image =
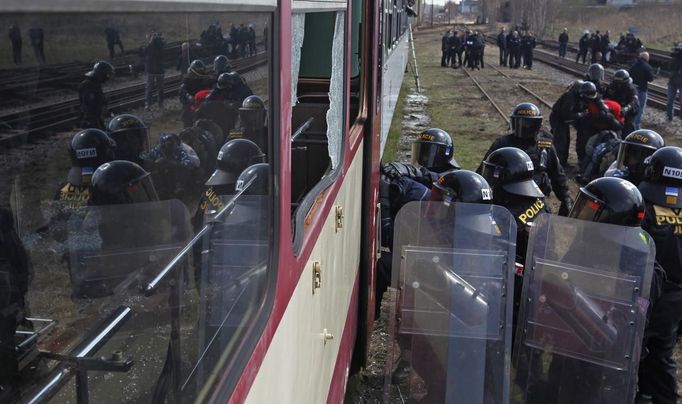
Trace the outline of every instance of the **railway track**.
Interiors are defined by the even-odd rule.
[[[0,148],[8,148],[29,142],[35,139],[48,136],[58,131],[70,129],[76,126],[79,115],[79,101],[77,96],[69,99],[44,106],[29,108],[21,111],[0,115]],[[105,93],[108,101],[108,112],[115,114],[124,112],[143,106],[145,101],[144,96],[145,83],[141,82],[113,90]],[[267,63],[266,53],[262,53],[257,55],[232,62],[233,69],[240,74],[247,72]],[[164,82],[164,97],[177,95],[183,78],[179,73],[171,76],[167,76]]]
[[[545,64],[551,67],[579,78],[583,78],[586,70],[586,66],[569,59],[560,57],[546,50],[536,48],[534,51],[534,60]],[[665,111],[667,107],[667,88],[659,84],[649,83],[647,105],[654,108]],[[616,70],[605,68],[605,79],[610,80]],[[674,103],[674,115],[679,114],[680,106],[679,100]],[[487,35],[486,39],[488,43],[494,45],[495,39]]]

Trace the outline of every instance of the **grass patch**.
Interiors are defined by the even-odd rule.
[[[406,73],[403,79],[398,99],[392,119],[391,126],[387,138],[382,159],[383,162],[391,162],[396,160],[396,153],[398,148],[399,140],[403,133],[402,124],[404,113],[405,100],[408,93],[411,89],[411,80],[413,77],[411,73]]]

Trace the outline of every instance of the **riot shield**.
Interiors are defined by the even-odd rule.
[[[391,358],[385,392],[385,401],[393,401],[396,396],[390,392],[397,390],[409,402],[448,403],[502,403],[508,401],[511,339],[512,304],[516,225],[514,219],[507,210],[499,206],[476,204],[444,204],[436,202],[414,202],[404,206],[397,216],[395,223],[392,272],[392,284],[397,291],[395,311],[390,317],[397,319],[391,327],[394,342]]]
[[[515,378],[514,387],[519,389],[518,402],[539,403],[625,403],[634,401],[637,369],[645,322],[655,254],[654,245],[648,234],[639,228],[610,225],[543,214],[534,224],[529,241],[514,355]]]

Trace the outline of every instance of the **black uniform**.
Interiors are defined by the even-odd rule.
[[[456,31],[449,39],[451,68],[456,68],[462,66],[463,41],[461,35],[460,37]],[[454,61],[456,57],[457,61]]]
[[[580,38],[579,43],[579,48],[576,59],[576,63],[578,62],[581,57],[582,57],[582,63],[585,64],[586,62],[586,58],[588,50],[590,43],[590,38],[588,34],[585,34]]]
[[[558,199],[562,202],[570,198],[569,190],[566,177],[553,144],[551,136],[546,136],[541,132],[536,139],[523,139],[510,134],[501,137],[495,140],[485,155],[484,159],[494,151],[504,147],[516,147],[526,152],[530,157],[533,162],[534,168],[533,178],[545,196],[549,196],[553,190]]]
[[[31,45],[33,48],[35,57],[37,63],[42,65],[46,63],[44,52],[44,32],[42,28],[36,27],[38,28],[31,28],[29,31],[29,36]]]
[[[104,31],[110,58],[114,58],[115,54],[114,48],[117,44],[119,48],[122,55],[124,50],[124,48],[120,36],[118,29],[111,27],[107,27]]]
[[[194,119],[194,113],[191,111],[195,101],[194,95],[201,90],[211,89],[213,85],[213,77],[209,75],[203,75],[190,69],[184,78],[179,91],[179,98],[183,107],[182,116],[184,127],[189,127],[193,125]]]
[[[449,65],[450,61],[451,54],[450,51],[450,38],[449,33],[446,32],[443,36],[441,42],[441,48],[442,54],[441,63],[441,67],[445,67]]]
[[[509,68],[519,68],[521,63],[521,40],[518,36],[516,37],[512,36],[508,36],[507,41],[507,48],[509,55]]]
[[[499,60],[500,66],[507,66],[508,53],[506,48],[507,42],[506,40],[507,36],[503,30],[497,35],[497,45],[499,49]]]
[[[103,118],[106,107],[106,98],[102,89],[102,84],[96,77],[87,77],[78,87],[80,110],[80,126],[83,128],[95,128],[105,130]]]
[[[568,165],[568,159],[570,140],[570,123],[577,119],[577,115],[580,111],[580,99],[578,91],[579,84],[574,83],[561,95],[557,101],[553,104],[549,119],[550,123],[556,151],[562,166]]]
[[[20,29],[16,25],[12,25],[9,30],[9,37],[11,42],[13,55],[13,60],[16,65],[22,64],[22,39]]]
[[[14,227],[14,221],[11,213],[8,209],[0,208],[0,402],[12,402],[12,387],[18,382],[19,370],[18,353],[16,348],[15,333],[18,325],[25,322],[25,297],[30,281],[30,269],[28,257]]]
[[[613,100],[617,102],[621,105],[621,111],[625,120],[623,126],[623,134],[624,136],[634,131],[634,120],[639,111],[639,102],[636,89],[634,85],[629,83],[616,84],[612,83],[607,88],[604,95],[604,98]]]
[[[533,51],[536,46],[536,40],[532,35],[528,34],[523,36],[520,43],[521,51],[523,55],[523,61],[524,67],[529,68],[527,69],[532,69],[533,61]]]

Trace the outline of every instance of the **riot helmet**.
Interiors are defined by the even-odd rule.
[[[232,71],[228,58],[224,55],[219,55],[214,58],[213,65],[214,73],[218,76],[224,73],[228,73]]]
[[[671,208],[682,208],[682,148],[671,146],[667,146],[659,149],[646,159],[644,174],[642,181],[639,185],[639,189],[646,200],[655,204]]]
[[[643,219],[645,207],[641,193],[634,184],[621,178],[609,177],[604,177],[596,179],[582,187],[570,213],[568,217],[583,220],[618,225],[638,227]]]
[[[249,184],[248,188],[244,191],[244,195],[267,195],[269,192],[269,164],[265,163],[257,163],[246,168],[239,176],[236,183],[235,191],[240,192]],[[249,185],[252,180],[253,182]]]
[[[95,205],[108,205],[149,202],[159,200],[149,173],[137,164],[129,161],[116,160],[104,164],[97,169],[93,175],[92,180],[93,191],[92,192],[92,203]]]
[[[593,100],[597,98],[598,94],[597,89],[594,83],[590,81],[585,81],[581,86],[579,92],[581,98],[586,99]]]
[[[632,83],[632,79],[628,71],[624,69],[618,69],[614,74],[612,80],[612,84],[619,86],[624,86]]]
[[[596,84],[602,83],[604,80],[604,67],[598,63],[594,63],[589,66],[586,72],[585,76],[586,80],[588,80]]]
[[[206,67],[203,61],[199,59],[195,59],[197,60],[192,61],[188,69],[187,73],[189,74],[193,74],[201,76],[206,74]]]
[[[220,89],[232,89],[236,87],[241,81],[240,76],[235,72],[227,72],[219,75],[218,77],[216,86]]]
[[[466,170],[452,170],[444,173],[433,184],[431,190],[431,201],[442,201],[447,205],[453,202],[476,203],[492,203],[492,191],[486,180],[480,175],[474,172]]]
[[[424,167],[432,171],[441,172],[453,168],[460,168],[454,157],[453,142],[451,136],[444,130],[437,128],[430,128],[417,135],[415,140],[412,145],[412,164]]]
[[[116,142],[112,139],[102,130],[93,128],[89,128],[76,133],[73,137],[69,145],[69,151],[72,167],[68,174],[67,180],[72,184],[82,184],[84,176],[88,177],[93,174],[98,167],[107,162],[114,160],[115,156],[114,151],[116,147]]]
[[[680,43],[679,43],[671,49],[671,57],[676,58],[682,58],[682,42]]]
[[[491,186],[494,192],[503,190],[510,194],[528,197],[545,197],[533,179],[534,168],[532,160],[523,150],[512,147],[505,147],[494,151],[484,160],[483,165],[482,175]]]
[[[572,92],[575,96],[579,96],[580,95],[580,91],[582,87],[585,82],[584,80],[576,80],[571,84],[570,88],[571,94]]]
[[[239,116],[241,124],[244,129],[261,129],[265,124],[265,119],[266,111],[264,102],[260,96],[252,95],[245,98],[239,111]]]
[[[539,132],[541,127],[543,117],[538,107],[532,103],[524,102],[515,107],[510,117],[510,124],[514,136],[526,139],[534,139]]]
[[[201,128],[213,135],[215,142],[219,145],[223,144],[225,137],[223,131],[219,125],[215,122],[209,119],[200,119],[194,122],[194,126]]]
[[[108,124],[108,131],[109,135],[116,143],[116,158],[120,160],[128,160],[138,162],[140,154],[147,148],[148,142],[148,129],[142,120],[137,116],[130,114],[122,114],[114,117]]]
[[[215,171],[204,185],[211,186],[235,184],[242,171],[253,164],[266,162],[266,156],[258,146],[250,140],[241,138],[237,138],[229,141],[221,148],[218,154]]]
[[[663,138],[656,131],[645,129],[640,129],[629,134],[620,144],[616,162],[616,168],[622,172],[629,180],[637,185],[641,179],[644,172],[645,165],[644,163],[645,159],[652,155],[655,151],[665,146]]]
[[[103,61],[97,61],[94,65],[91,71],[87,72],[85,76],[93,79],[101,83],[103,83],[110,79],[114,75],[115,71],[113,66],[109,62]]]

